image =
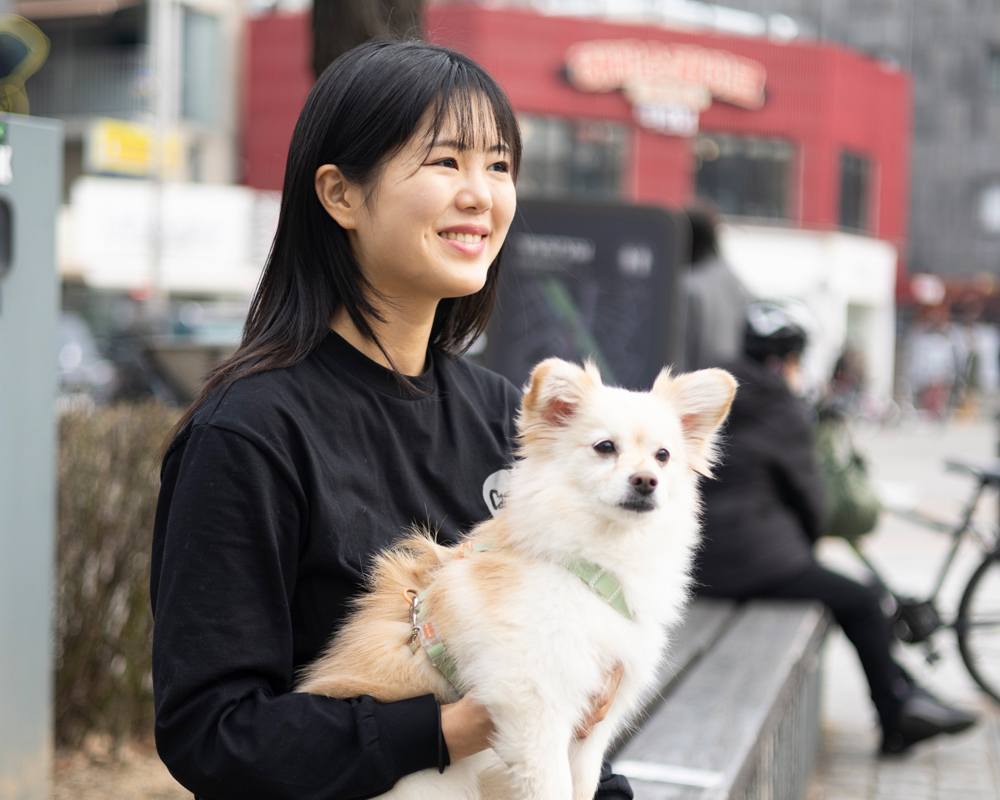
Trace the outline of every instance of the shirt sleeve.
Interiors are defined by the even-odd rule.
[[[607,759],[603,763],[598,787],[594,800],[633,800],[634,793],[626,777],[612,773],[611,763]]]
[[[296,583],[300,531],[305,510],[291,483],[257,447],[238,434],[208,426],[195,426],[186,442],[167,454],[154,534],[151,593],[154,616],[153,665],[157,747],[162,760],[180,783],[200,796],[216,800],[256,798],[310,800],[371,797],[385,792],[406,774],[437,765],[439,716],[435,700],[430,695],[382,705],[367,697],[342,700],[291,692],[295,681],[290,607]]]

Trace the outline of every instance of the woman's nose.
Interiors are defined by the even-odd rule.
[[[460,207],[481,211],[490,209],[494,203],[486,171],[481,169],[470,169],[465,172],[463,183],[457,198]]]

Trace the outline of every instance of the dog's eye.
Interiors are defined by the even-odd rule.
[[[594,449],[599,453],[603,455],[610,455],[615,453],[615,445],[610,440],[604,440],[594,445]]]
[[[671,454],[665,449],[659,449],[655,455],[656,460],[662,464],[666,464],[669,460]]]

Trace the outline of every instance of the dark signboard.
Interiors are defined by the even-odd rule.
[[[523,386],[534,364],[552,355],[577,362],[593,358],[607,383],[634,389],[648,389],[663,365],[682,366],[684,305],[681,284],[687,260],[679,255],[687,250],[689,234],[685,217],[654,207],[560,201],[519,201],[517,214],[508,235],[499,295],[481,358],[487,366]]]

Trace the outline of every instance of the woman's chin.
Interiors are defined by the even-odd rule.
[[[488,274],[488,266],[487,269],[475,273],[461,276],[456,276],[456,280],[449,281],[447,286],[442,287],[440,295],[442,299],[452,299],[470,296],[477,293],[482,290],[485,285]]]

